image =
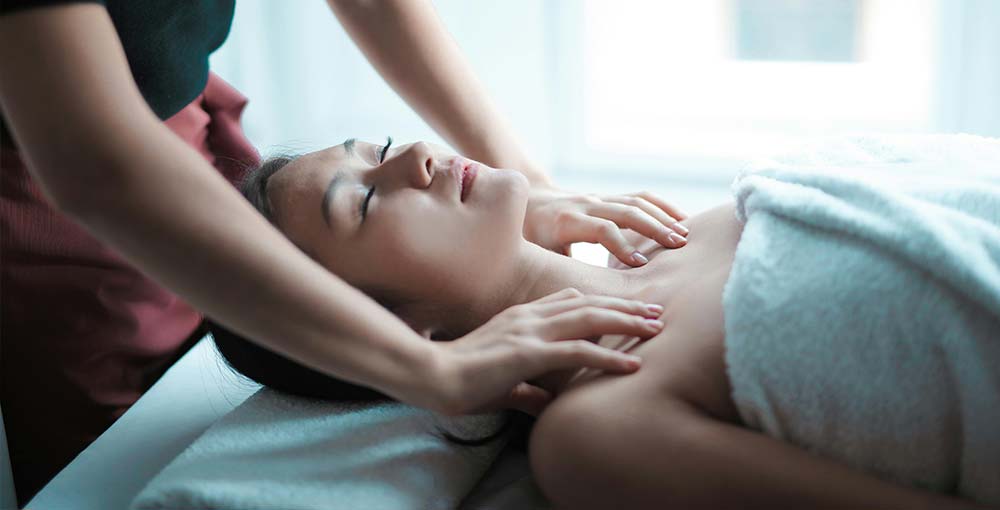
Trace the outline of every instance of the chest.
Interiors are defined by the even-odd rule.
[[[693,402],[723,419],[735,420],[737,415],[731,401],[723,354],[725,337],[722,294],[729,275],[742,227],[733,215],[731,206],[723,206],[691,219],[688,244],[682,249],[655,253],[650,262],[648,283],[644,286],[639,299],[665,306],[662,318],[666,326],[659,335],[642,342],[635,338],[609,335],[601,338],[598,343],[607,347],[640,355],[643,359],[643,369],[629,376],[638,391],[644,394],[667,392]],[[599,379],[612,379],[620,376],[594,372],[581,373],[567,385],[566,390],[590,380],[599,385]]]

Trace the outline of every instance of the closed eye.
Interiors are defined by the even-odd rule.
[[[369,203],[375,191],[375,187],[373,184],[369,189],[367,194],[361,206],[362,223],[364,221],[367,215]],[[392,143],[392,138],[389,136],[386,143],[382,148],[379,155],[379,164],[382,164]]]

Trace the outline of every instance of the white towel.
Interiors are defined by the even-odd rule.
[[[227,510],[372,509],[453,509],[470,492],[506,443],[507,433],[484,447],[456,445],[438,436],[436,426],[464,439],[489,436],[503,424],[503,413],[456,417],[447,417],[399,403],[339,403],[293,397],[264,388],[217,422],[156,476],[132,502],[131,509],[223,509]]]
[[[1000,503],[1000,140],[968,136],[856,137],[761,165],[737,178],[733,184],[738,217],[745,225],[724,295],[727,367],[739,413],[750,427],[887,479],[996,504]]]

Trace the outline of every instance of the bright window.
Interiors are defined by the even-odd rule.
[[[620,1],[586,0],[581,12],[564,12],[582,23],[564,22],[566,44],[558,54],[564,60],[558,90],[577,90],[561,103],[562,117],[573,119],[561,140],[564,151],[559,158],[575,169],[605,171],[612,168],[637,172],[688,171],[707,175],[733,172],[735,162],[794,143],[805,136],[865,131],[926,132],[934,125],[934,78],[937,46],[935,0],[628,0]]]

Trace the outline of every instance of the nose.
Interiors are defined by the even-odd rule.
[[[415,142],[404,148],[396,157],[403,166],[403,173],[408,185],[419,188],[426,188],[430,186],[433,177],[434,169],[434,156],[431,148],[426,142]]]

